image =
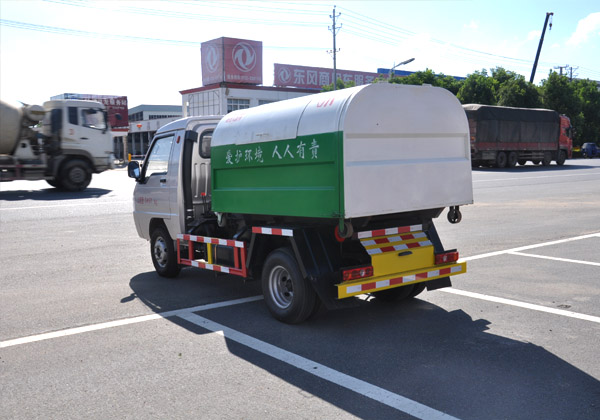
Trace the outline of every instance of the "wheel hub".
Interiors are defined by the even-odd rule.
[[[168,256],[166,243],[162,237],[156,239],[154,246],[154,254],[156,261],[160,267],[165,267],[167,263]]]
[[[287,270],[281,266],[277,266],[271,271],[269,279],[269,287],[271,296],[274,302],[279,308],[284,309],[288,308],[291,304],[293,300],[293,296],[294,292],[292,279]]]

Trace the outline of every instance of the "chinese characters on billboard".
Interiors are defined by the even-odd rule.
[[[201,44],[201,52],[202,82],[204,86],[221,82],[240,83],[256,85],[262,84],[262,42],[247,40],[222,37]]]
[[[274,78],[274,85],[279,86],[286,86],[290,87],[319,89],[323,86],[333,83],[333,69],[282,64],[274,63],[274,69],[275,73]],[[375,73],[344,70],[336,70],[337,78],[347,82],[354,81],[357,86],[372,83],[379,74]]]

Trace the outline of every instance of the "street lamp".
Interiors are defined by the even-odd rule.
[[[389,73],[389,78],[388,80],[392,78],[394,74],[394,69],[402,65],[408,64],[409,63],[415,60],[415,58],[411,58],[409,59],[394,65],[390,70]]]

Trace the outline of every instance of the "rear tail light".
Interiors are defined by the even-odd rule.
[[[453,250],[438,254],[435,255],[435,265],[447,264],[449,263],[456,262],[459,258],[459,252],[456,250]]]
[[[358,279],[365,278],[373,276],[373,266],[367,266],[365,267],[356,268],[343,271],[342,275],[343,279],[342,281],[345,282]]]

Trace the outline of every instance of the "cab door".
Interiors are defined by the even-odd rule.
[[[171,202],[172,190],[176,189],[176,176],[169,176],[169,167],[170,159],[174,143],[175,133],[169,133],[155,138],[151,145],[141,171],[141,181],[136,185],[135,196],[135,206],[136,218],[140,223],[143,232],[147,234],[149,239],[150,232],[148,232],[150,221],[155,218],[163,219],[168,227],[172,215]]]
[[[112,140],[111,135],[107,134],[108,126],[106,119],[106,114],[103,109],[95,107],[68,106],[63,137],[63,149],[86,150],[92,158],[107,156],[108,153],[112,153]]]

